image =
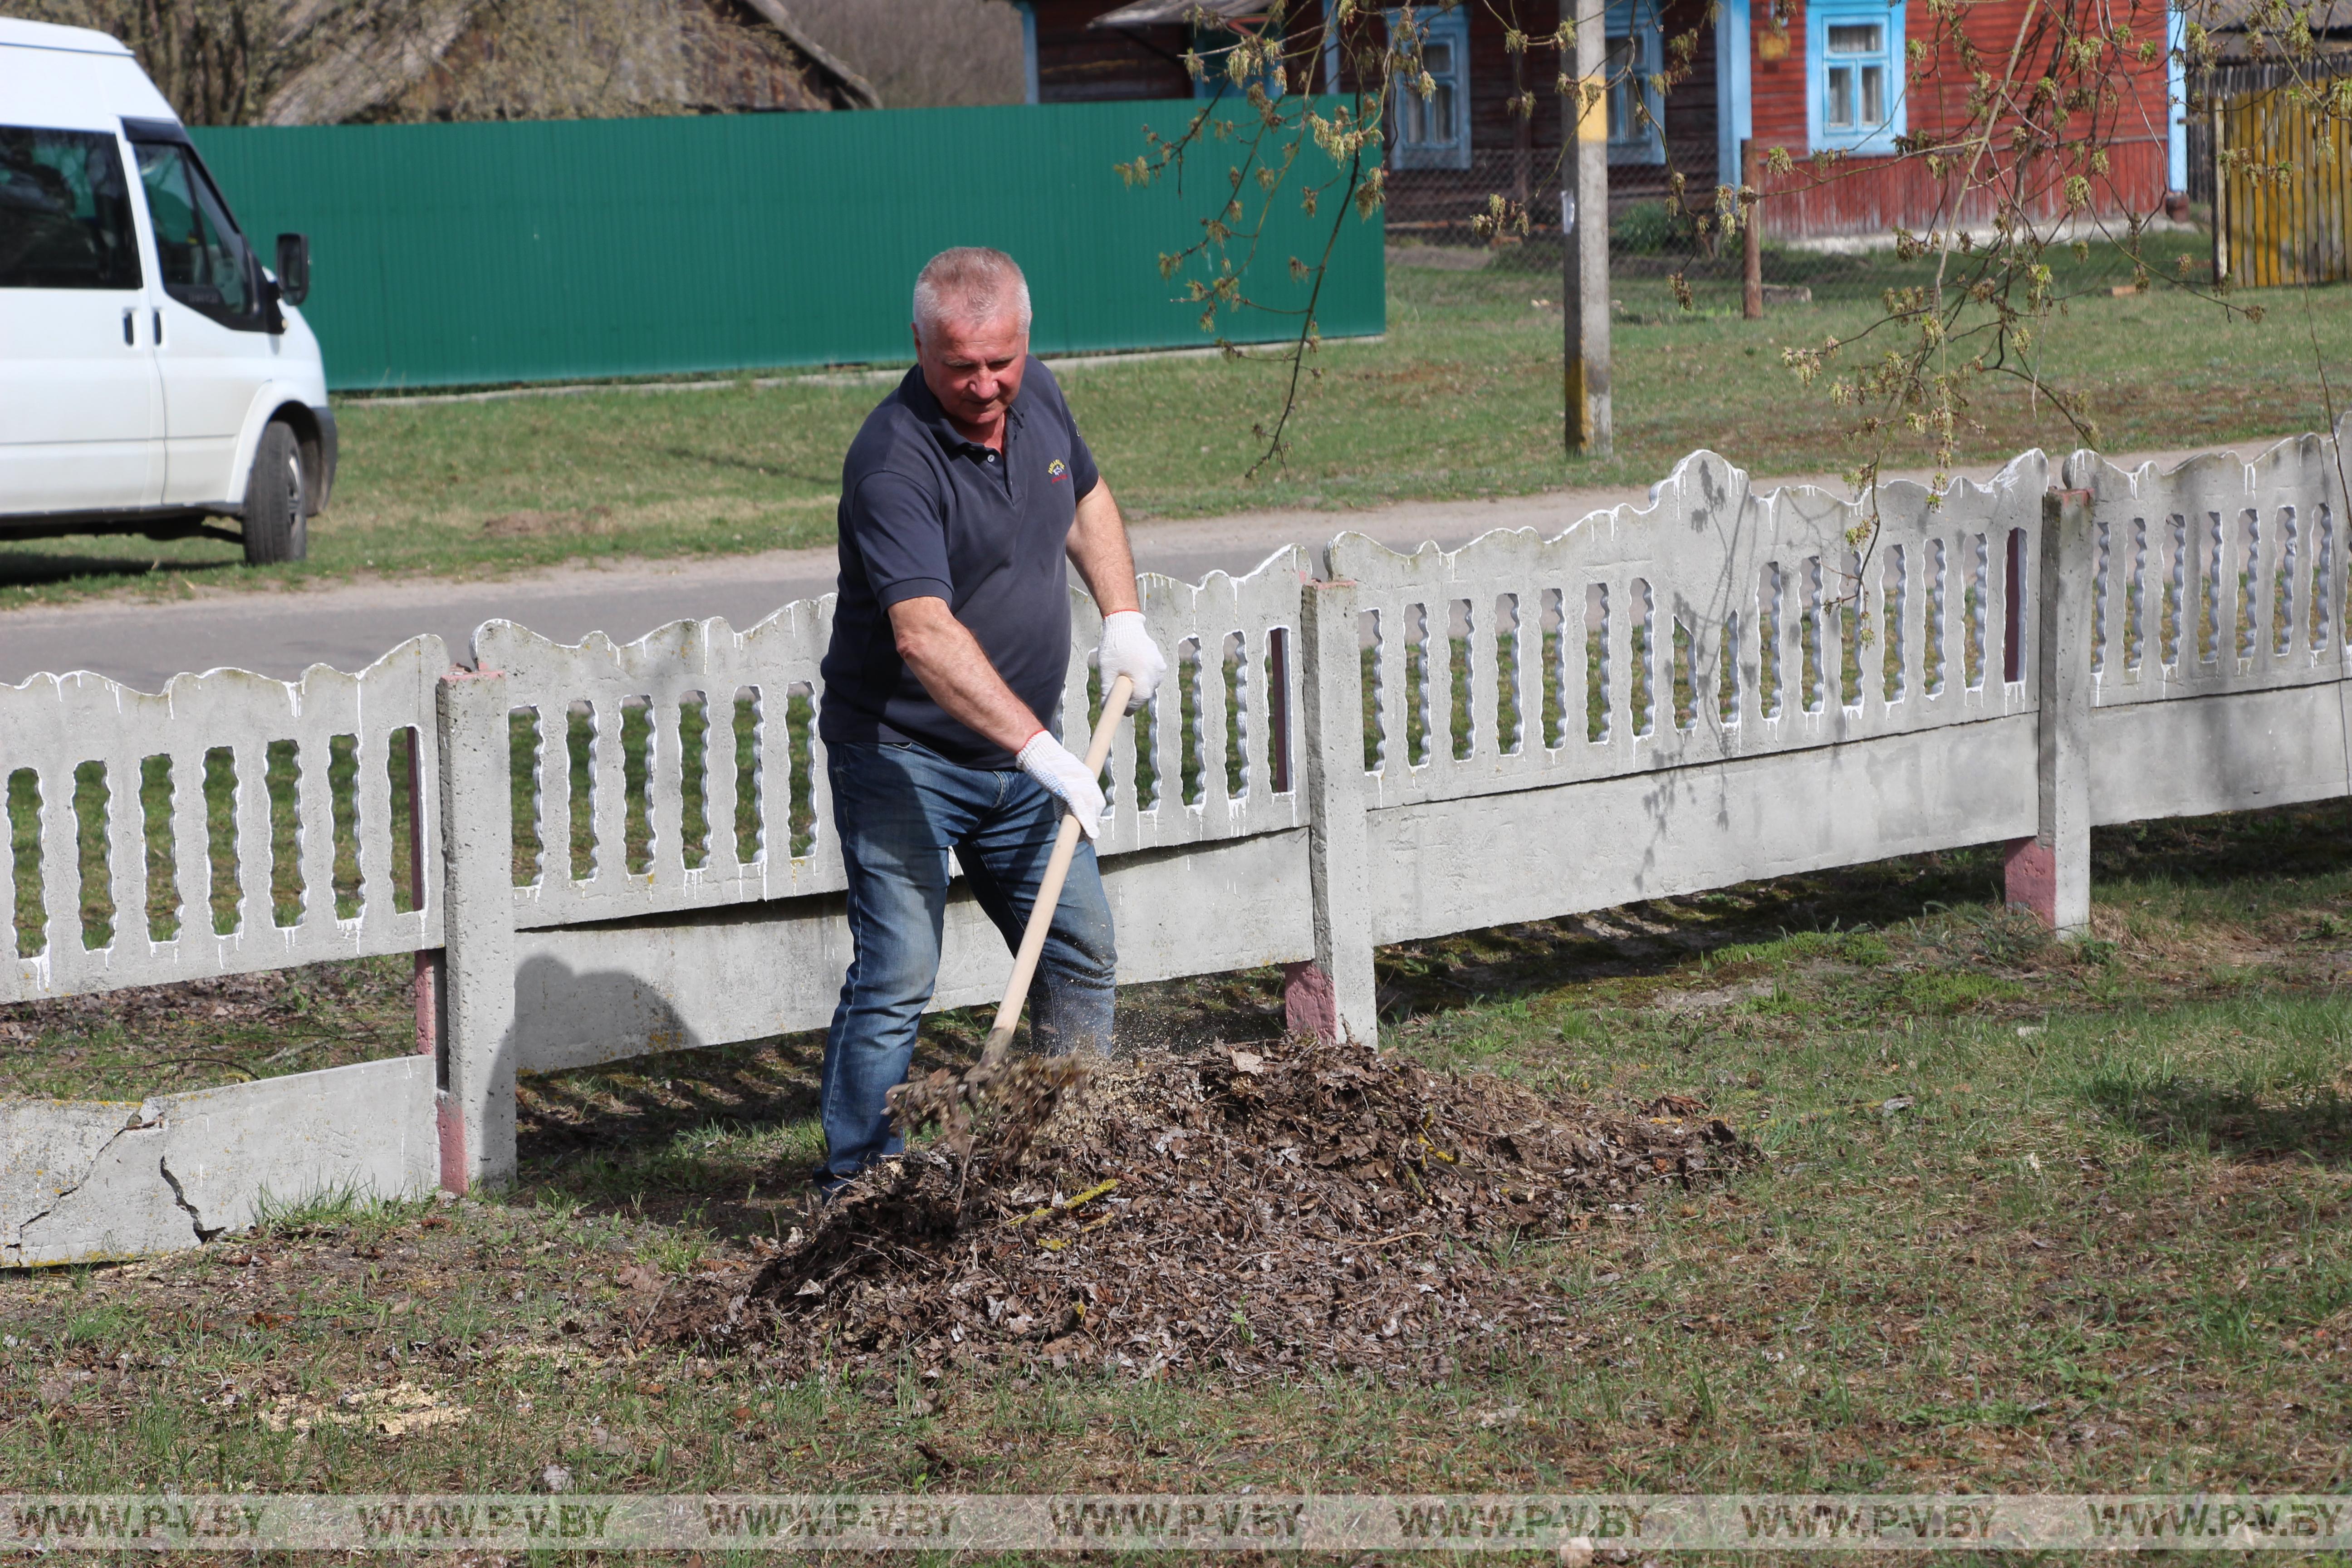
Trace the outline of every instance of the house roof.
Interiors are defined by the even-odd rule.
[[[1267,14],[1267,0],[1132,0],[1129,3],[1096,17],[1087,26],[1092,28],[1137,28],[1182,24],[1198,18],[1222,21],[1261,20]]]
[[[812,37],[792,16],[781,0],[744,0],[744,2],[811,62],[837,81],[845,95],[859,100],[846,107],[877,109],[883,106],[878,93],[862,75]]]
[[[267,124],[339,123],[394,113],[401,99],[424,86],[439,67],[445,75],[467,65],[460,41],[496,32],[510,21],[498,0],[413,0],[404,5],[358,8],[362,21],[351,26],[335,0],[291,0],[281,26],[281,39],[308,46],[309,59],[272,91],[257,119]],[[762,32],[780,44],[798,79],[792,90],[772,100],[702,104],[713,83],[670,81],[660,86],[684,94],[679,107],[777,109],[879,109],[879,95],[864,78],[806,34],[779,0],[709,0],[709,12]],[[658,14],[669,18],[669,37],[637,36],[632,41],[648,52],[672,58],[646,62],[672,75],[695,71],[688,49],[666,47],[682,43],[696,0],[654,0]],[[609,79],[623,73],[634,61],[603,61],[598,70]],[[722,95],[731,83],[714,84]]]

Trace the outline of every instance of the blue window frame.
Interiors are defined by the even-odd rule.
[[[1808,114],[1810,143],[1815,150],[1838,150],[1865,154],[1892,153],[1906,127],[1904,54],[1904,5],[1900,0],[1811,0],[1807,6]]]
[[[1416,80],[1400,74],[1391,94],[1391,167],[1398,169],[1469,169],[1471,162],[1468,9],[1458,5],[1444,10],[1414,12],[1415,25],[1423,29],[1421,46],[1422,65],[1433,88],[1424,98]],[[1389,13],[1391,28],[1402,26],[1402,13]]]
[[[1663,96],[1652,83],[1663,69],[1661,30],[1654,0],[1613,0],[1606,11],[1605,80],[1607,88],[1609,162],[1619,163],[1664,163]]]

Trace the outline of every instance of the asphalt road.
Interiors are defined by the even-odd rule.
[[[597,629],[625,642],[675,619],[719,616],[745,628],[790,601],[832,591],[836,560],[829,548],[710,559],[565,568],[485,579],[398,579],[280,591],[235,591],[205,584],[178,598],[137,589],[69,605],[0,610],[0,681],[17,683],[38,672],[89,669],[152,691],[179,672],[232,666],[289,679],[315,662],[355,670],[410,636],[437,633],[458,658],[469,660],[471,633],[484,621],[501,616],[567,643]],[[1430,540],[1450,549],[1494,528],[1535,527],[1551,534],[1597,507],[1645,499],[1638,490],[1567,490],[1477,502],[1412,503],[1355,512],[1273,511],[1208,520],[1139,524],[1131,530],[1139,568],[1195,582],[1212,570],[1245,573],[1287,542],[1317,547],[1342,530],[1358,531],[1402,550]],[[2178,460],[2178,453],[2141,453],[2119,460]],[[1838,484],[1826,475],[1779,481]]]

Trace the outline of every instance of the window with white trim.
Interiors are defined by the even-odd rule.
[[[1903,96],[1904,5],[1878,0],[1811,0],[1807,8],[1809,130],[1812,148],[1867,153],[1891,153],[1906,127]]]
[[[1607,7],[1604,76],[1607,90],[1609,160],[1612,163],[1663,163],[1663,95],[1653,83],[1662,70],[1662,36],[1654,0],[1616,0]]]
[[[1421,64],[1430,89],[1424,94],[1421,80],[1400,72],[1391,96],[1393,141],[1391,166],[1398,169],[1466,169],[1470,167],[1469,86],[1468,77],[1469,15],[1466,5],[1438,11],[1415,11],[1414,23],[1421,30]],[[1403,13],[1391,12],[1391,29],[1402,27]]]

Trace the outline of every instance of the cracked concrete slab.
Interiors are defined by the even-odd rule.
[[[439,1182],[434,1062],[425,1057],[404,1057],[160,1098],[154,1102],[172,1132],[164,1158],[198,1228],[209,1233],[250,1226],[265,1201],[280,1208],[344,1189],[394,1196],[427,1192]]]
[[[265,1203],[282,1207],[341,1191],[398,1196],[429,1191],[439,1181],[434,1064],[426,1058],[406,1057],[131,1102],[0,1101],[0,1267],[97,1261],[186,1248],[220,1233],[251,1226]]]
[[[15,1245],[8,1249],[7,1261],[16,1265],[96,1261],[141,1256],[194,1245],[198,1238],[159,1173],[167,1131],[159,1122],[133,1127],[121,1127],[99,1149],[81,1176],[44,1211],[27,1217],[16,1229]]]
[[[142,1102],[37,1100],[0,1102],[0,1264],[26,1263],[26,1231],[47,1223],[62,1206],[70,1213],[79,1206],[78,1194],[100,1174],[100,1164],[125,1132],[151,1120]]]

